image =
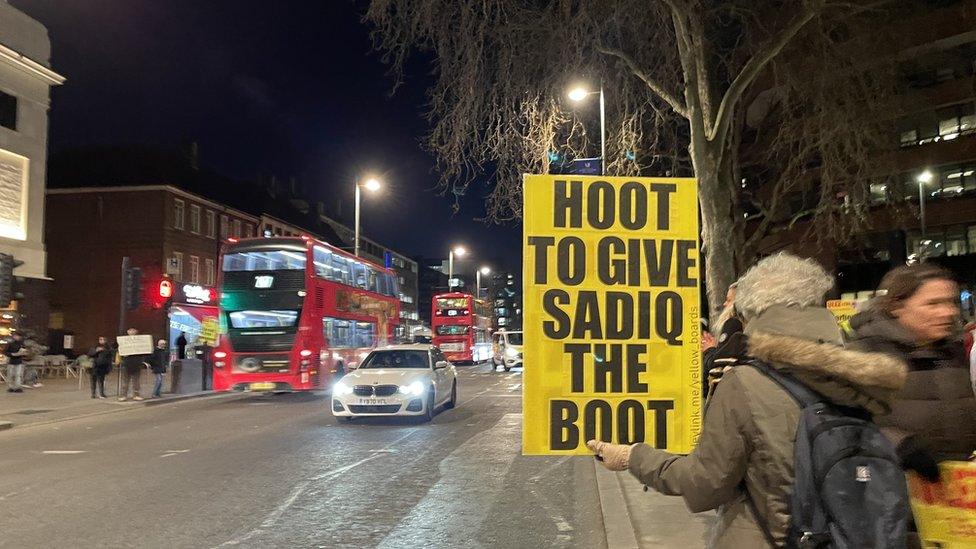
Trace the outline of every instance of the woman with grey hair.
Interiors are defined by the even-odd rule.
[[[619,445],[590,440],[587,444],[609,470],[628,470],[645,485],[665,494],[681,496],[692,513],[719,509],[719,520],[709,546],[721,548],[782,547],[786,543],[790,519],[788,501],[794,485],[794,440],[801,412],[799,405],[779,384],[756,368],[738,365],[725,374],[710,399],[698,444],[689,456],[672,454],[645,444]],[[815,262],[780,253],[762,260],[739,279],[734,306],[744,323],[749,355],[777,370],[787,373],[837,405],[866,410],[874,414],[887,412],[891,398],[904,382],[907,367],[900,361],[883,354],[846,350],[835,317],[823,306],[826,293],[831,289],[834,280]]]

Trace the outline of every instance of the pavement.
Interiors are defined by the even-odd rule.
[[[210,391],[199,391],[180,394],[164,393],[162,399],[151,399],[147,397],[152,392],[153,376],[144,372],[141,381],[141,393],[145,400],[120,402],[116,399],[118,395],[116,373],[106,381],[106,391],[107,399],[91,399],[89,380],[87,376],[83,376],[80,383],[78,378],[48,378],[40,379],[44,387],[36,388],[25,387],[23,393],[10,393],[6,391],[6,385],[0,383],[0,430],[57,422],[92,415],[120,412],[136,407],[149,406],[191,398],[205,397],[214,394]]]
[[[0,433],[0,532],[0,547],[439,547],[558,547],[617,548],[628,535],[640,547],[702,547],[708,517],[689,515],[679,499],[645,493],[631,477],[599,470],[589,458],[521,456],[521,372],[489,372],[485,366],[459,368],[460,406],[440,412],[430,424],[406,418],[359,419],[339,424],[329,413],[327,394],[235,394],[227,398],[198,398],[157,406],[122,407],[128,413],[104,413],[41,423]],[[118,403],[95,401],[98,405],[120,407]],[[85,388],[78,397],[89,398]]]

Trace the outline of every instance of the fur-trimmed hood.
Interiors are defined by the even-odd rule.
[[[776,307],[761,315],[747,325],[749,355],[790,373],[837,405],[863,408],[875,414],[887,413],[895,396],[905,383],[908,369],[904,362],[888,354],[856,351],[844,348],[834,316],[825,309],[817,307]]]

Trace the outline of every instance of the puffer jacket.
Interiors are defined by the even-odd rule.
[[[850,347],[858,350],[885,353],[902,359],[907,363],[909,370],[906,384],[894,401],[891,413],[877,419],[885,433],[897,444],[909,436],[914,436],[917,442],[940,460],[950,459],[965,460],[976,450],[976,402],[971,383],[969,367],[961,340],[943,340],[927,346],[918,346],[909,332],[893,318],[879,310],[869,308],[851,319],[853,333]]]
[[[629,469],[640,481],[662,493],[681,496],[692,513],[719,509],[719,520],[708,546],[721,549],[759,548],[771,546],[761,524],[766,525],[775,547],[784,546],[789,522],[788,503],[794,481],[794,441],[801,411],[797,403],[775,382],[749,365],[738,365],[727,371],[709,400],[698,444],[689,456],[679,456],[641,444],[632,448]],[[907,367],[900,361],[883,354],[845,350],[835,318],[824,308],[773,307],[746,325],[749,354],[778,369],[786,371],[836,404],[862,408],[876,414],[888,411],[888,404],[904,381]]]

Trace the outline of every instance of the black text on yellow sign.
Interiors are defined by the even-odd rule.
[[[585,441],[593,438],[618,443],[643,442],[676,452],[688,452],[695,444],[700,428],[701,387],[697,191],[694,179],[557,176],[527,175],[524,181],[524,406],[523,451],[527,454],[586,454]]]

